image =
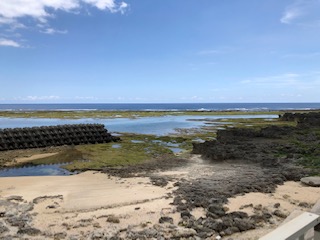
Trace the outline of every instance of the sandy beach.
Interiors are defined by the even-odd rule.
[[[210,175],[214,166],[208,169],[205,162],[197,156],[192,156],[189,165],[167,171],[157,172],[153,176],[170,177],[171,181],[165,187],[155,186],[149,177],[143,177],[121,178],[98,172],[90,171],[70,176],[18,177],[1,178],[0,185],[0,200],[11,199],[10,202],[17,204],[31,204],[29,225],[36,229],[41,229],[42,236],[47,239],[54,239],[58,236],[63,236],[66,240],[81,236],[95,239],[92,237],[101,234],[105,237],[116,235],[121,236],[121,232],[132,231],[140,231],[144,229],[155,229],[155,226],[160,226],[159,221],[160,217],[172,218],[172,223],[177,227],[181,219],[181,214],[173,204],[174,194],[177,189],[174,184],[182,179],[191,180],[200,174],[204,177]],[[274,193],[250,193],[229,199],[225,207],[229,212],[240,211],[246,212],[250,215],[254,214],[257,210],[266,209],[270,212],[275,210],[275,204],[279,204],[277,209],[287,215],[296,210],[307,211],[316,203],[320,195],[320,188],[303,186],[300,182],[287,182],[278,187]],[[273,216],[271,224],[263,224],[257,229],[229,236],[235,239],[256,239],[275,228],[285,219]],[[191,213],[196,219],[206,216],[206,208],[196,208]],[[10,230],[13,236],[17,228],[12,227]],[[1,205],[0,212],[8,211]],[[215,239],[216,235],[212,235],[210,239]],[[36,237],[28,236],[32,239],[40,239]]]
[[[0,195],[2,199],[13,195],[20,196],[26,201],[31,202],[35,199],[43,197],[35,206],[33,210],[37,215],[33,222],[33,227],[46,230],[55,233],[67,230],[60,224],[67,223],[74,228],[68,230],[68,234],[76,233],[79,229],[75,226],[84,219],[90,219],[90,226],[82,227],[81,231],[93,232],[95,226],[100,226],[104,229],[109,229],[110,233],[115,232],[130,225],[149,224],[155,224],[162,215],[171,216],[178,220],[179,214],[174,212],[174,207],[169,203],[173,200],[167,197],[173,188],[170,185],[165,188],[153,186],[148,178],[134,178],[124,179],[113,177],[109,177],[105,174],[89,171],[77,175],[69,176],[25,177],[16,177],[2,178],[0,185]],[[110,215],[116,216],[120,223],[112,223],[106,221]]]

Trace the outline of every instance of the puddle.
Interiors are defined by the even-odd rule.
[[[180,148],[179,148],[169,147],[170,150],[174,153],[180,153],[184,150]]]
[[[146,143],[144,141],[138,140],[131,140],[132,143]]]
[[[181,145],[179,143],[167,142],[165,145],[169,147],[178,147]]]
[[[117,148],[115,149],[121,148],[121,144],[114,144],[113,143],[112,148]]]
[[[153,143],[156,143],[163,146],[168,148],[169,149],[174,153],[180,153],[185,150],[181,148],[180,147],[181,143],[171,142],[167,142],[160,140],[152,140]]]
[[[16,168],[9,168],[2,170],[0,170],[0,177],[8,177],[27,176],[59,176],[72,175],[76,173],[74,173],[60,167],[66,164],[52,164],[48,165],[28,166]]]
[[[195,138],[197,139],[193,139],[192,142],[200,143],[204,143],[206,141],[200,138]]]

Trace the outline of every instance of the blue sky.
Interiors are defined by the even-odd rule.
[[[210,0],[13,0],[0,0],[0,103],[106,103],[229,102],[320,102],[320,0],[230,0],[224,1]]]

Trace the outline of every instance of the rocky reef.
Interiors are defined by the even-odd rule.
[[[266,166],[280,167],[286,164],[300,163],[310,167],[320,167],[319,159],[320,153],[320,113],[314,112],[309,113],[286,113],[279,118],[283,121],[295,121],[297,126],[271,126],[260,128],[232,128],[218,131],[216,140],[193,144],[193,154],[201,154],[203,158],[215,161],[231,160],[234,161],[242,161],[256,163]]]
[[[280,120],[287,121],[296,121],[298,127],[320,127],[320,112],[312,112],[308,113],[286,113],[282,115],[279,116]]]
[[[75,145],[93,143],[101,143],[115,141],[120,139],[111,135],[105,128],[103,124],[75,124],[73,125],[68,125],[48,126],[40,127],[24,128],[0,129],[0,151],[19,149],[35,148],[39,148],[51,146],[71,145]]]

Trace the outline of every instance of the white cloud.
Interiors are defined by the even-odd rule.
[[[23,97],[19,98],[19,99],[27,101],[39,101],[54,100],[58,100],[61,98],[58,96],[50,95],[52,96],[31,96]]]
[[[50,9],[55,11],[59,10],[64,11],[70,11],[81,7],[82,4],[85,3],[102,10],[108,9],[112,12],[116,12],[121,11],[128,7],[128,4],[124,2],[118,3],[114,0],[0,0],[0,15],[4,21],[10,22],[14,19],[25,17],[31,17],[36,19],[41,22],[45,22],[48,17],[53,15],[47,11]]]
[[[20,28],[26,26],[22,22],[25,17],[34,19],[37,23],[33,24],[36,26],[43,25],[47,28],[47,31],[42,31],[42,32],[51,34],[53,33],[58,33],[58,31],[51,31],[48,22],[49,19],[54,17],[55,11],[60,11],[69,12],[81,9],[81,7],[86,4],[96,8],[100,10],[108,10],[113,13],[119,12],[122,13],[128,8],[128,4],[124,2],[118,2],[118,0],[0,0],[0,26],[6,25],[11,28]]]
[[[92,5],[96,7],[101,10],[109,9],[112,12],[117,11],[116,3],[112,0],[83,0],[84,2]]]
[[[9,39],[1,38],[0,39],[0,46],[15,47],[19,48],[20,47],[22,46],[17,42]]]
[[[46,28],[45,30],[41,31],[42,33],[49,34],[65,34],[69,31],[65,30],[61,31],[62,30],[58,30],[51,28]]]
[[[119,7],[119,10],[123,15],[124,13],[129,6],[127,3],[123,2],[122,1]]]
[[[293,24],[295,23],[301,25],[315,26],[319,26],[319,22],[320,16],[319,17],[320,5],[320,0],[295,0],[291,5],[287,6],[280,20],[282,23],[287,24]]]
[[[302,15],[304,14],[302,13],[301,9],[297,8],[291,8],[293,7],[289,8],[284,12],[284,13],[281,19],[280,20],[282,23],[289,24],[297,18]]]

